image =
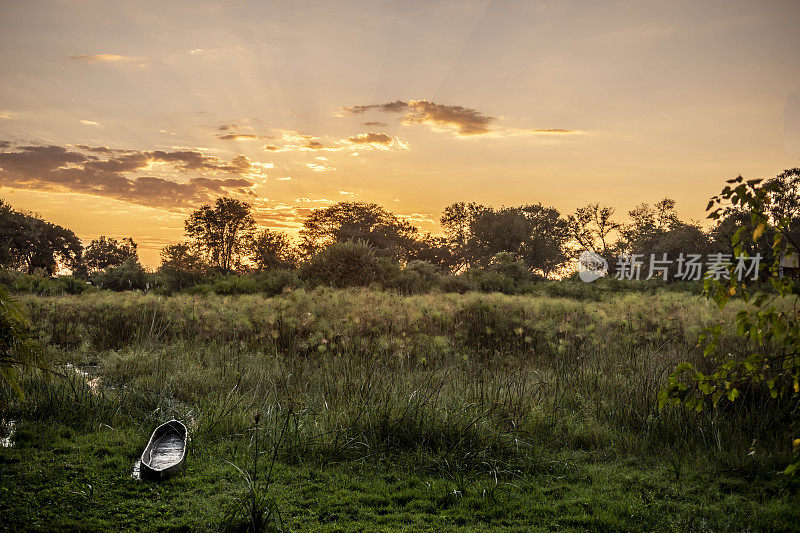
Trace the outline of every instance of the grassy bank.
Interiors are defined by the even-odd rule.
[[[234,464],[246,471],[253,460],[254,417],[261,415],[263,463],[278,448],[276,478],[270,490],[286,527],[314,530],[331,520],[330,529],[399,528],[571,526],[613,529],[791,529],[800,517],[795,486],[777,473],[790,457],[785,409],[758,390],[746,391],[742,402],[694,414],[676,409],[657,410],[656,395],[666,376],[680,360],[703,364],[697,337],[703,327],[736,314],[736,304],[722,312],[693,294],[674,292],[609,294],[587,300],[491,294],[433,294],[404,297],[375,290],[288,292],[278,297],[164,296],[101,293],[23,300],[53,364],[68,380],[25,373],[26,401],[12,401],[3,417],[19,421],[13,448],[0,449],[1,521],[12,530],[33,515],[42,527],[121,528],[145,521],[168,528],[216,528],[226,521],[226,511],[245,491],[245,481]],[[171,417],[188,421],[193,438],[186,473],[162,485],[137,482],[129,472],[154,425]],[[66,363],[83,366],[102,383],[94,389]],[[732,334],[722,342],[728,350],[748,350]]]

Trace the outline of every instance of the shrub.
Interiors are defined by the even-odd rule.
[[[259,291],[255,281],[250,276],[235,275],[218,275],[206,282],[193,285],[184,289],[183,292],[190,294],[210,294],[214,293],[222,295],[247,294],[253,294]]]
[[[268,296],[274,296],[283,292],[287,289],[294,289],[299,287],[300,283],[297,275],[294,271],[286,270],[270,270],[257,275],[259,291]]]
[[[62,276],[52,280],[55,285],[55,294],[80,294],[92,287],[83,279],[77,278],[73,276]]]
[[[181,268],[177,266],[164,264],[160,267],[156,274],[156,284],[162,290],[170,294],[201,283],[207,278],[202,270]]]
[[[465,280],[477,290],[484,292],[500,292],[506,294],[514,294],[516,292],[516,285],[513,278],[504,274],[489,269],[471,268],[461,275]]]
[[[383,266],[381,260],[377,257],[373,248],[368,244],[362,241],[348,241],[333,243],[301,265],[298,272],[300,279],[314,285],[321,284],[330,285],[335,287],[366,286],[377,280]]]
[[[91,287],[85,280],[72,276],[60,276],[56,278],[51,278],[44,276],[37,276],[9,271],[3,271],[0,274],[0,283],[9,287],[14,293],[27,293],[45,296],[52,296],[66,294],[80,294]]]
[[[386,269],[393,275],[381,280],[381,284],[386,288],[394,289],[403,294],[413,294],[429,292],[435,288],[440,287],[442,277],[436,266],[427,261],[419,260],[412,260],[402,269],[397,265],[392,262],[393,270]]]
[[[223,295],[249,294],[262,293],[268,296],[273,296],[281,293],[287,288],[291,289],[299,287],[299,279],[293,271],[281,270],[271,270],[254,274],[217,275],[207,282],[187,287],[182,291],[191,294],[208,294],[213,293]]]
[[[141,264],[134,258],[129,258],[122,263],[124,264],[114,267],[110,267],[92,275],[92,282],[97,286],[102,289],[117,291],[134,290],[146,290],[148,287],[148,276]]]
[[[462,294],[471,291],[477,290],[476,285],[469,279],[465,276],[461,275],[460,276],[448,274],[441,277],[439,285],[442,292],[449,293],[457,293]]]
[[[200,283],[207,279],[208,267],[194,248],[189,243],[177,243],[163,248],[161,253],[162,263],[157,272],[157,284],[160,289],[170,294]]]
[[[514,255],[507,252],[500,252],[491,259],[489,266],[489,270],[502,275],[513,280],[514,284],[518,284],[533,280],[534,276],[528,269],[523,261],[517,259]]]

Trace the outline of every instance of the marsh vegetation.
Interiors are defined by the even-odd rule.
[[[742,305],[734,302],[722,311],[701,297],[685,292],[609,290],[591,298],[470,293],[405,296],[371,289],[292,290],[276,297],[89,293],[79,296],[23,297],[21,303],[35,325],[51,369],[88,365],[99,387],[74,371],[57,377],[27,368],[20,375],[25,401],[9,394],[5,417],[18,423],[12,447],[0,449],[1,508],[7,527],[114,529],[144,523],[166,529],[249,528],[253,521],[232,509],[250,497],[269,518],[268,525],[291,530],[381,528],[417,529],[513,527],[553,524],[574,528],[673,529],[791,529],[800,519],[794,481],[780,474],[792,454],[786,406],[758,388],[744,391],[741,400],[698,412],[677,408],[659,409],[657,398],[668,374],[682,361],[708,366],[696,339],[704,327],[735,315]],[[131,477],[131,468],[154,426],[173,417],[187,422],[192,435],[185,473],[160,485],[142,484]],[[731,330],[720,339],[725,350],[744,353],[751,349]],[[266,470],[274,457],[269,482],[248,483],[254,469]]]

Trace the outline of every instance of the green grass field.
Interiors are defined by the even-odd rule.
[[[734,302],[722,312],[701,297],[685,292],[601,290],[580,297],[432,294],[406,297],[373,290],[296,290],[273,298],[89,293],[80,296],[24,297],[22,302],[37,327],[52,367],[66,378],[27,371],[22,379],[26,400],[12,399],[2,417],[15,422],[13,446],[0,448],[0,527],[7,530],[247,530],[248,520],[239,503],[255,496],[262,509],[273,509],[269,525],[295,531],[450,530],[796,530],[800,521],[798,484],[780,473],[792,454],[786,409],[762,390],[748,390],[737,402],[699,413],[657,406],[658,390],[679,361],[705,364],[696,338],[705,326],[732,318],[739,308]],[[191,439],[185,471],[162,484],[135,480],[130,473],[154,426],[173,416],[188,423]],[[731,331],[723,336],[722,349],[746,353],[748,349]],[[101,380],[91,387],[75,366]],[[260,472],[253,491],[247,486],[256,464]],[[273,456],[277,459],[270,484],[265,475]]]

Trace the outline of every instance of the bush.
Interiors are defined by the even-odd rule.
[[[149,287],[148,276],[141,264],[134,258],[129,258],[121,265],[114,267],[109,267],[92,275],[91,279],[93,283],[100,288],[114,291],[137,290],[145,290]]]
[[[19,293],[26,293],[44,296],[51,296],[67,294],[80,294],[92,287],[84,280],[71,276],[60,276],[56,278],[51,278],[44,276],[36,276],[4,270],[0,272],[0,283],[10,288],[12,292]]]
[[[465,276],[461,275],[456,275],[448,274],[441,277],[440,282],[440,288],[442,292],[449,293],[457,293],[462,294],[471,291],[478,290],[475,284]]]
[[[299,280],[295,272],[284,270],[269,270],[261,273],[240,275],[236,274],[215,276],[209,281],[185,288],[183,292],[191,294],[215,294],[226,295],[262,293],[268,296],[274,296],[281,293],[286,289],[293,289],[299,287]]]
[[[534,275],[528,269],[524,262],[518,259],[513,255],[507,252],[500,252],[494,256],[490,262],[488,269],[491,271],[504,276],[513,280],[514,284],[520,284],[534,280]]]
[[[460,276],[469,284],[477,290],[483,292],[498,292],[506,294],[513,294],[517,292],[515,283],[513,278],[498,272],[489,269],[471,268],[465,272]]]
[[[300,283],[299,279],[295,271],[285,270],[270,270],[257,275],[260,293],[261,292],[268,296],[278,295],[288,289],[294,289],[299,287]]]
[[[158,270],[156,274],[156,284],[160,289],[169,294],[203,283],[206,279],[204,272],[198,269],[187,269],[178,267],[171,265],[162,265]]]
[[[52,281],[55,282],[57,294],[80,294],[91,288],[85,279],[81,279],[73,276],[61,276]]]
[[[181,291],[190,294],[218,294],[223,295],[246,294],[253,294],[259,291],[255,282],[252,278],[241,275],[232,274],[234,275],[220,275],[214,276],[211,280],[187,287]]]
[[[378,280],[380,272],[387,268],[376,255],[374,249],[368,244],[362,241],[346,241],[332,244],[303,263],[298,270],[299,278],[304,281],[313,285],[322,284],[340,288],[354,286],[367,286],[371,283]]]
[[[398,265],[392,263],[392,269],[384,268],[384,276],[387,271],[392,274],[380,280],[384,288],[394,289],[403,294],[415,294],[429,292],[436,288],[440,287],[442,276],[435,265],[427,261],[419,260],[410,261],[402,270]]]
[[[471,268],[456,276],[441,276],[438,283],[444,292],[457,292],[461,293],[473,290],[483,292],[498,292],[506,294],[521,294],[538,292],[538,282],[545,281],[543,277],[533,273],[526,267],[525,263],[516,258],[513,254],[502,252],[495,255],[486,268]]]

